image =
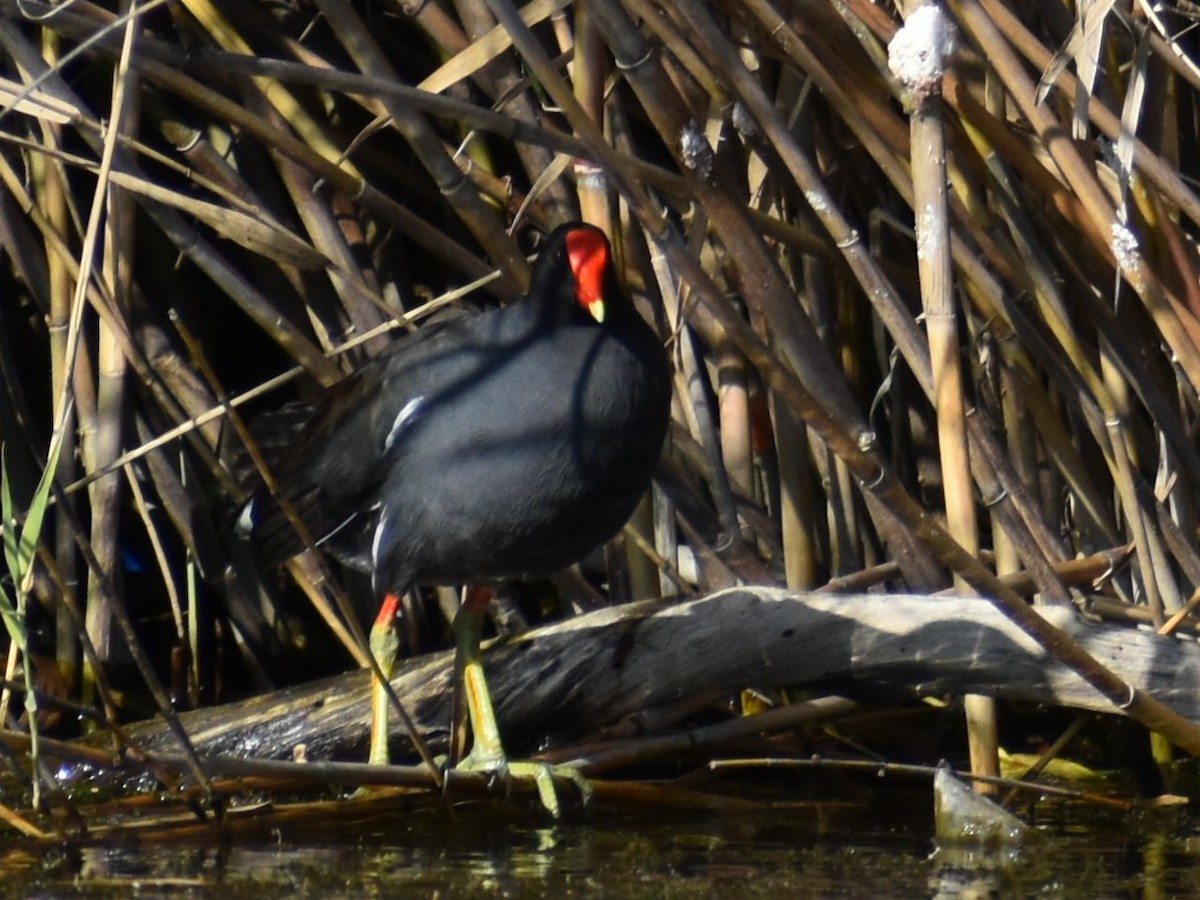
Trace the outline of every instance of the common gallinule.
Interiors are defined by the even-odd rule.
[[[669,416],[671,374],[662,343],[619,288],[606,235],[591,225],[572,223],[560,227],[548,237],[535,266],[529,293],[511,306],[421,329],[328,391],[274,475],[281,493],[303,520],[314,540],[348,563],[369,570],[382,605],[371,635],[371,648],[385,674],[391,672],[396,654],[393,621],[401,594],[416,584],[478,584],[555,571],[574,563],[621,528],[647,487],[661,451]],[[475,740],[462,767],[536,776],[544,804],[557,810],[547,767],[506,761],[483,676],[479,650],[483,604],[467,601],[454,620],[457,654]],[[260,488],[243,507],[237,526],[266,564],[301,552],[303,543],[271,495]],[[371,760],[387,761],[386,694],[374,683]]]

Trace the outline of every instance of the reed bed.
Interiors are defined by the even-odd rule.
[[[891,3],[862,0],[534,0],[519,8],[508,0],[64,3],[0,0],[0,436],[4,447],[5,623],[11,640],[0,712],[11,734],[6,756],[41,805],[70,804],[52,778],[32,776],[55,739],[90,730],[165,783],[220,797],[176,713],[364,664],[365,587],[314,556],[263,572],[231,534],[234,512],[257,476],[245,460],[256,416],[327,387],[447,306],[506,303],[523,291],[538,233],[582,217],[613,235],[624,283],[670,349],[677,373],[673,428],[653,495],[589,578],[560,579],[510,610],[524,619],[662,595],[697,596],[734,584],[930,593],[950,587],[984,596],[1131,717],[1193,754],[1200,751],[1198,728],[1103,667],[1038,614],[1031,603],[1084,606],[1167,632],[1189,629],[1200,586],[1196,428],[1200,418],[1199,77],[1192,5],[1004,0]],[[173,768],[141,753],[122,723],[157,714],[177,737]],[[977,769],[994,755],[995,711],[988,697],[967,699]],[[413,653],[436,648],[446,635],[438,611],[405,636]],[[915,77],[888,47],[907,20],[920,62]],[[1068,574],[1078,559],[1108,560],[1082,582]],[[861,707],[835,705],[835,719],[850,730]],[[870,713],[927,718],[903,705]],[[254,447],[260,466],[280,449]]]

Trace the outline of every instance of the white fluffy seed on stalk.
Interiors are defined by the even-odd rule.
[[[929,4],[921,7],[910,15],[904,25],[894,36],[888,46],[888,66],[904,89],[916,98],[926,96],[938,88],[945,73],[946,64],[954,49],[954,27],[937,4]]]

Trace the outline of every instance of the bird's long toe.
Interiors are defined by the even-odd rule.
[[[476,754],[472,751],[456,768],[460,771],[490,774],[500,779],[533,780],[542,806],[555,818],[560,817],[561,811],[555,779],[568,782],[575,786],[584,805],[588,804],[594,792],[589,780],[577,769],[571,766],[553,764],[530,760],[509,760],[502,755],[486,754]]]

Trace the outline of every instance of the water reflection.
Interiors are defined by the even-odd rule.
[[[73,856],[12,849],[0,855],[3,894],[33,896],[156,896],[198,893],[229,898],[276,896],[546,896],[591,895],[641,897],[901,896],[905,897],[1130,896],[1150,898],[1193,895],[1200,880],[1200,818],[1186,811],[1127,813],[1061,808],[1046,816],[1044,805],[1033,823],[1047,838],[1029,856],[933,852],[931,816],[913,816],[917,805],[905,803],[868,813],[788,812],[752,816],[724,814],[595,816],[555,825],[494,811],[460,810],[453,814],[419,813],[335,826],[334,831],[288,828],[254,842],[158,847],[124,845],[84,848]]]

